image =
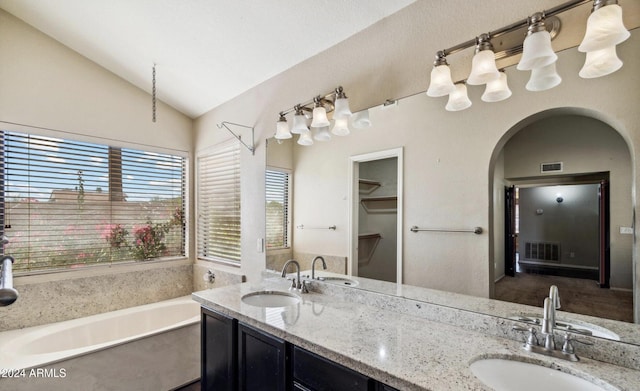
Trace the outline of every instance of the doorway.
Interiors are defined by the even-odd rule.
[[[628,144],[614,128],[592,117],[593,113],[576,114],[574,109],[556,109],[539,113],[524,120],[507,132],[496,149],[492,171],[493,217],[492,264],[493,276],[491,298],[541,306],[550,286],[564,284],[562,310],[633,322],[633,209],[631,192],[633,179],[631,156]],[[587,192],[591,200],[584,215],[557,217],[554,213],[574,206],[569,192],[574,190]],[[544,205],[541,199],[525,206],[526,198],[544,197]],[[533,228],[533,235],[525,232],[526,218]],[[565,236],[550,235],[562,227]],[[573,310],[571,301],[583,303]],[[588,241],[582,228],[589,227]],[[546,221],[555,219],[555,224],[538,224]],[[535,284],[518,277],[531,277]],[[519,292],[521,299],[509,298]],[[624,315],[614,315],[620,309],[624,310]],[[605,309],[597,314],[588,311]]]
[[[349,248],[350,260],[348,270],[349,275],[400,283],[402,282],[402,206],[403,178],[402,173],[403,161],[402,148],[389,150],[354,156],[350,158],[349,198],[350,202],[350,231]]]

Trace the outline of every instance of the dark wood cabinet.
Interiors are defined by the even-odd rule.
[[[206,391],[322,391],[334,390],[347,391],[398,391],[355,371],[285,341],[272,335],[240,322],[233,318],[206,308],[202,308],[201,351],[202,366],[201,373],[201,390]]]
[[[204,391],[237,391],[237,320],[222,314],[202,308],[201,342],[201,389]]]
[[[285,341],[244,324],[238,323],[238,341],[239,361],[238,365],[239,375],[239,389],[243,391],[287,391],[288,376],[287,375],[288,361]]]
[[[307,389],[315,391],[328,391],[332,390],[351,391],[374,391],[374,381],[366,376],[296,346],[293,346],[293,374],[294,380],[301,389]]]

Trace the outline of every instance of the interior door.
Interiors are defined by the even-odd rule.
[[[517,239],[516,228],[516,193],[515,186],[508,187],[505,187],[505,259],[504,266],[505,268],[504,273],[508,276],[515,276],[516,250],[516,243]]]
[[[610,232],[609,227],[610,223],[609,208],[609,182],[606,180],[601,180],[599,187],[599,284],[601,288],[610,288]]]

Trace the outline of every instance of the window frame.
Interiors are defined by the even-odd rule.
[[[293,174],[292,169],[288,169],[274,166],[267,166],[265,170],[265,251],[269,252],[274,251],[291,249],[292,229],[292,211],[293,213],[292,204]],[[284,224],[285,241],[284,246],[274,247],[268,247],[268,231],[269,227],[266,214],[267,204],[268,200],[266,199],[267,175],[268,171],[273,171],[282,173],[287,175],[287,191],[286,210],[287,212]]]
[[[183,261],[189,258],[189,221],[188,217],[190,212],[189,196],[190,190],[190,155],[188,151],[133,142],[92,135],[41,127],[37,127],[0,121],[0,130],[12,133],[19,133],[34,137],[60,139],[66,143],[87,143],[96,145],[101,147],[123,149],[140,153],[169,155],[183,159],[181,170],[182,176],[181,189],[183,218],[182,223],[182,254],[157,257],[142,261],[137,259],[112,260],[100,262],[83,264],[76,268],[68,266],[58,267],[50,267],[26,270],[14,270],[14,276],[20,277],[53,275],[71,273],[78,275],[86,274],[89,270],[118,268],[124,266]],[[6,203],[6,190],[4,184],[6,180],[3,160],[2,173],[2,200]],[[11,232],[4,232],[4,225],[1,230],[11,239]],[[7,255],[11,255],[10,247],[4,251]],[[0,205],[1,206],[4,214],[4,205]],[[1,155],[4,160],[4,151]]]
[[[235,139],[231,139],[211,146],[197,153],[195,160],[196,181],[195,188],[195,209],[197,212],[195,225],[196,229],[195,247],[196,257],[199,260],[224,264],[237,267],[241,267],[242,258],[242,163],[240,143]],[[234,200],[237,207],[238,241],[236,249],[238,254],[237,259],[229,258],[215,254],[203,254],[205,240],[202,236],[206,234],[203,227],[203,213],[207,213],[207,209],[206,204],[210,202],[209,198],[203,200],[203,192],[211,189],[209,187],[203,188],[203,184],[204,180],[203,175],[204,167],[200,164],[207,159],[212,158],[218,154],[224,155],[226,152],[235,155],[235,162],[238,172],[235,176],[238,181],[234,183],[237,190],[238,197]],[[208,249],[207,252],[214,252],[214,249]]]

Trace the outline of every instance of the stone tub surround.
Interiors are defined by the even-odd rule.
[[[17,329],[68,320],[189,295],[193,290],[193,263],[188,259],[165,261],[150,261],[90,267],[81,270],[35,275],[14,277],[14,286],[19,292],[18,300],[11,305],[0,309],[0,331]]]
[[[438,306],[424,305],[419,309],[410,299],[394,298],[407,301],[406,310],[398,310],[398,303],[390,303],[381,295],[350,288],[351,293],[335,291],[335,295],[326,290],[326,294],[314,292],[302,295],[303,301],[300,305],[267,310],[245,304],[240,300],[244,294],[265,289],[287,290],[289,282],[280,278],[266,278],[260,282],[240,284],[193,293],[192,297],[202,305],[225,314],[359,372],[401,390],[467,390],[487,389],[470,371],[469,364],[477,359],[489,357],[510,357],[559,369],[605,386],[604,382],[623,390],[634,390],[640,382],[640,371],[584,358],[577,364],[523,351],[521,342],[479,332],[471,313],[463,311],[469,314],[462,327],[428,319],[424,314],[435,310],[434,317],[449,316],[445,307],[437,314]],[[330,284],[311,282],[312,289],[322,290]],[[420,312],[422,317],[408,310],[412,305]],[[336,285],[326,288],[348,290]],[[284,312],[281,316],[273,316],[278,311]]]
[[[196,261],[193,266],[193,291],[222,287],[228,285],[241,283],[246,281],[246,276],[241,271],[239,267],[223,265],[207,261]],[[215,278],[214,282],[204,281],[203,276],[210,270],[215,274]]]

